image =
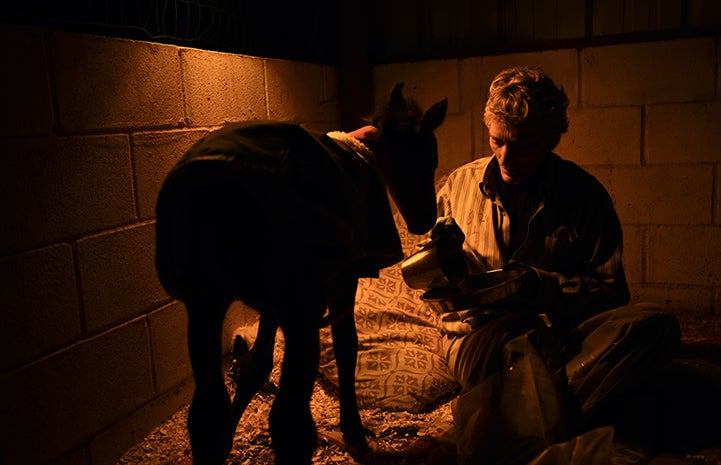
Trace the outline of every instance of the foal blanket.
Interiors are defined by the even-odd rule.
[[[253,231],[280,251],[304,247],[311,262],[309,266],[332,273],[344,269],[355,270],[360,277],[377,277],[379,270],[400,261],[403,257],[399,236],[395,226],[387,193],[375,166],[357,148],[365,149],[364,145],[345,133],[336,132],[325,134],[308,131],[295,124],[264,121],[234,123],[210,134],[197,142],[170,171],[165,180],[158,199],[158,265],[162,280],[173,289],[172,277],[181,271],[176,269],[184,261],[178,256],[181,246],[166,247],[162,242],[172,242],[184,233],[177,229],[197,229],[199,222],[213,223],[222,219],[213,216],[233,216],[221,223],[226,230],[229,223],[235,231],[243,231],[244,241],[254,240]],[[187,214],[189,203],[196,204],[195,211],[211,212],[204,215]],[[181,237],[181,242],[193,248],[192,239]],[[244,247],[226,242],[223,247]],[[167,219],[183,216],[182,222]]]

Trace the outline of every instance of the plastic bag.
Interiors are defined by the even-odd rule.
[[[552,445],[545,450],[527,465],[608,465],[613,463],[612,454],[613,446],[614,428],[610,426],[606,426],[589,431],[568,441]]]
[[[540,334],[534,330],[511,340],[504,346],[504,369],[488,378],[483,382],[461,394],[452,404],[459,460],[462,465],[479,464],[510,465],[525,464],[552,445],[567,439],[565,420],[566,379],[563,368],[536,347],[545,347],[534,341]]]

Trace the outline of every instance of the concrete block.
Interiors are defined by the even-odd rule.
[[[6,464],[55,464],[55,459],[77,448],[89,440],[91,436],[129,414],[152,397],[152,383],[149,336],[145,321],[140,320],[82,342],[22,369],[3,376],[0,383],[0,395],[4,401],[3,414],[0,418],[0,444]]]
[[[583,108],[569,109],[569,131],[562,136],[559,146],[554,150],[560,155],[581,165],[600,164],[611,165],[640,163],[642,131],[642,107],[614,107],[612,108]]]
[[[444,122],[435,132],[438,141],[439,163],[436,173],[436,178],[449,174],[454,169],[472,160],[473,149],[471,143],[471,120],[469,116],[463,115],[447,115]]]
[[[646,131],[645,158],[648,163],[721,163],[721,105],[721,101],[711,102],[653,105],[647,106],[646,119]]]
[[[62,244],[0,260],[0,293],[3,297],[5,317],[0,334],[0,372],[4,372],[51,352],[79,338],[82,329],[81,325],[72,252],[69,245]]]
[[[77,256],[81,287],[88,331],[93,333],[117,324],[155,308],[169,300],[158,279],[155,268],[155,229],[153,224],[147,224],[93,236],[80,240],[77,245]]]
[[[187,314],[184,306],[177,301],[150,314],[149,319],[154,371],[155,375],[156,391],[161,392],[167,391],[177,384],[191,377],[192,373],[188,352],[187,339]]]
[[[395,83],[404,82],[404,97],[415,99],[424,111],[437,102],[448,97],[448,113],[455,114],[460,112],[459,77],[459,69],[458,60],[446,59],[448,60],[431,60],[420,62],[410,62],[395,64],[380,64],[373,67],[373,80],[375,99],[375,107],[379,108],[387,103],[392,89]]]
[[[488,89],[494,77],[500,72],[507,68],[514,66],[530,66],[540,68],[553,79],[556,84],[563,87],[568,97],[572,107],[578,105],[578,52],[575,48],[565,50],[558,50],[501,55],[482,57],[481,74],[479,81],[485,106]]]
[[[132,135],[132,141],[137,191],[137,199],[140,218],[155,218],[155,210],[158,194],[166,175],[192,145],[209,132],[207,131],[199,131],[171,131],[140,133]]]
[[[464,114],[474,112],[480,107],[480,114],[482,116],[487,94],[487,87],[484,87],[481,82],[481,74],[482,58],[464,58],[458,60],[459,77],[460,86],[459,95],[459,111]],[[483,123],[482,118],[478,124]]]
[[[648,272],[648,282],[662,284],[681,284],[715,286],[720,286],[721,280],[721,228],[717,226],[658,226],[650,230],[648,255],[649,259]]]
[[[624,237],[622,261],[623,261],[624,269],[629,287],[633,288],[635,283],[642,283],[644,280],[643,272],[644,254],[644,228],[630,225],[624,225],[623,228]]]
[[[694,165],[627,166],[623,165],[606,170],[591,170],[606,187],[614,200],[622,224],[660,224],[665,225],[702,224],[711,224],[713,181],[713,166]]]
[[[227,122],[263,119],[267,118],[266,107],[263,59],[240,55],[183,48],[180,52],[185,93],[186,110],[189,124],[196,126],[204,126],[219,125]]]
[[[595,106],[628,105],[707,100],[714,98],[714,89],[716,78],[716,42],[714,36],[681,40],[663,41],[587,48],[581,51],[581,75],[583,104]]]
[[[13,137],[35,135],[46,135],[51,133],[53,122],[52,97],[50,93],[49,76],[44,39],[41,30],[12,26],[4,24],[0,31],[0,56],[5,64],[0,89],[0,99],[4,106],[0,120],[0,135]]]
[[[62,130],[71,132],[109,130],[144,127],[177,127],[185,120],[178,47],[147,42],[57,32],[51,34],[50,49],[52,68],[55,79],[58,108],[58,119]]]
[[[131,447],[141,442],[156,428],[190,403],[194,390],[194,383],[191,378],[157,396],[151,401],[141,406],[128,416],[123,418],[113,425],[97,434],[92,440],[90,448],[91,465],[115,465]],[[184,441],[189,448],[189,439],[187,435],[183,438],[177,438],[177,441]],[[169,461],[173,457],[168,457]]]
[[[0,204],[0,215],[11,228],[5,228],[0,235],[0,253],[22,250],[68,239],[83,234],[126,223],[135,218],[128,138],[124,136],[90,136],[53,139],[37,138],[10,141],[3,145],[0,160],[0,196],[4,199]]]
[[[311,122],[332,122],[336,128],[340,127],[340,118],[336,70],[324,65],[277,59],[265,59],[268,116],[270,119],[302,123]]]
[[[635,284],[631,287],[632,299],[632,303],[645,302],[655,302],[674,312],[677,316],[681,317],[685,315],[701,317],[711,316],[712,309],[713,293],[711,287],[688,286],[679,286],[681,287],[653,284]]]
[[[344,103],[339,100],[340,90],[340,81],[339,68],[332,66],[322,66],[324,93],[325,97],[324,102],[330,103],[330,105],[325,105],[326,113],[326,117],[320,122],[326,122],[332,124],[334,128],[341,128],[341,105]]]
[[[484,121],[484,114],[485,108],[481,105],[475,105],[471,115],[471,120],[473,151],[473,159],[481,158],[493,155],[490,145],[490,138],[487,127]]]

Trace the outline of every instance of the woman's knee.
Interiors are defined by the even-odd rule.
[[[681,342],[681,332],[678,319],[672,311],[658,304],[651,302],[642,302],[625,306],[618,309],[618,315],[617,320],[628,323],[629,331],[635,332],[639,339],[643,340],[648,344],[669,350],[675,350]]]

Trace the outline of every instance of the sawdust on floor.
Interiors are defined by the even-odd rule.
[[[451,401],[446,401],[425,412],[413,413],[405,411],[392,411],[381,409],[364,409],[360,411],[364,425],[377,436],[368,440],[372,449],[398,456],[396,463],[402,463],[401,452],[408,448],[420,437],[439,436],[452,426]],[[140,443],[131,448],[122,456],[116,465],[189,465],[191,461],[190,443],[187,428],[187,406],[154,430]],[[275,396],[269,389],[260,391],[248,405],[237,427],[232,449],[226,465],[273,465],[273,456],[267,418]],[[310,405],[318,432],[319,442],[313,461],[313,465],[359,465],[343,447],[340,430],[337,426],[339,422],[339,402],[334,393],[324,385],[319,378],[315,385]],[[269,378],[269,386],[277,385],[280,377],[280,353],[282,349],[282,337],[276,342],[275,367]],[[227,386],[232,395],[234,382],[229,375]],[[377,463],[388,464],[387,458]],[[374,462],[363,462],[368,465]]]
[[[429,412],[414,413],[376,409],[360,410],[364,425],[373,431],[377,437],[371,440],[372,447],[393,453],[398,453],[411,446],[419,436],[437,436],[451,426],[450,402],[446,402]],[[117,465],[168,465],[188,463],[191,456],[187,424],[187,406],[149,434],[143,442],[128,450],[120,460]],[[273,463],[270,435],[268,429],[268,416],[274,397],[272,393],[260,392],[249,404],[237,428],[233,448],[227,461],[227,465],[261,465]],[[311,409],[319,434],[319,446],[313,458],[313,465],[354,465],[358,463],[340,446],[339,415],[338,400],[319,383],[316,384],[311,402]]]
[[[452,425],[450,402],[443,402],[430,411],[417,413],[376,409],[361,410],[361,415],[365,426],[372,430],[376,436],[372,441],[372,447],[397,454],[407,449],[421,436],[438,436]],[[191,454],[186,422],[188,407],[185,407],[150,433],[142,442],[129,449],[116,465],[189,465]],[[264,465],[273,463],[273,456],[268,428],[268,416],[274,395],[268,392],[259,392],[249,404],[237,428],[233,448],[227,461],[227,465]],[[313,465],[354,465],[358,464],[340,444],[340,432],[337,426],[339,419],[338,401],[334,394],[325,388],[322,383],[317,381],[311,401],[311,409],[319,434],[319,446],[313,459]],[[718,348],[721,341],[721,321],[717,318],[686,316],[681,319],[684,343],[692,345],[711,346]],[[279,365],[277,362],[269,381],[276,383],[279,378]],[[229,377],[229,390],[233,388]]]

